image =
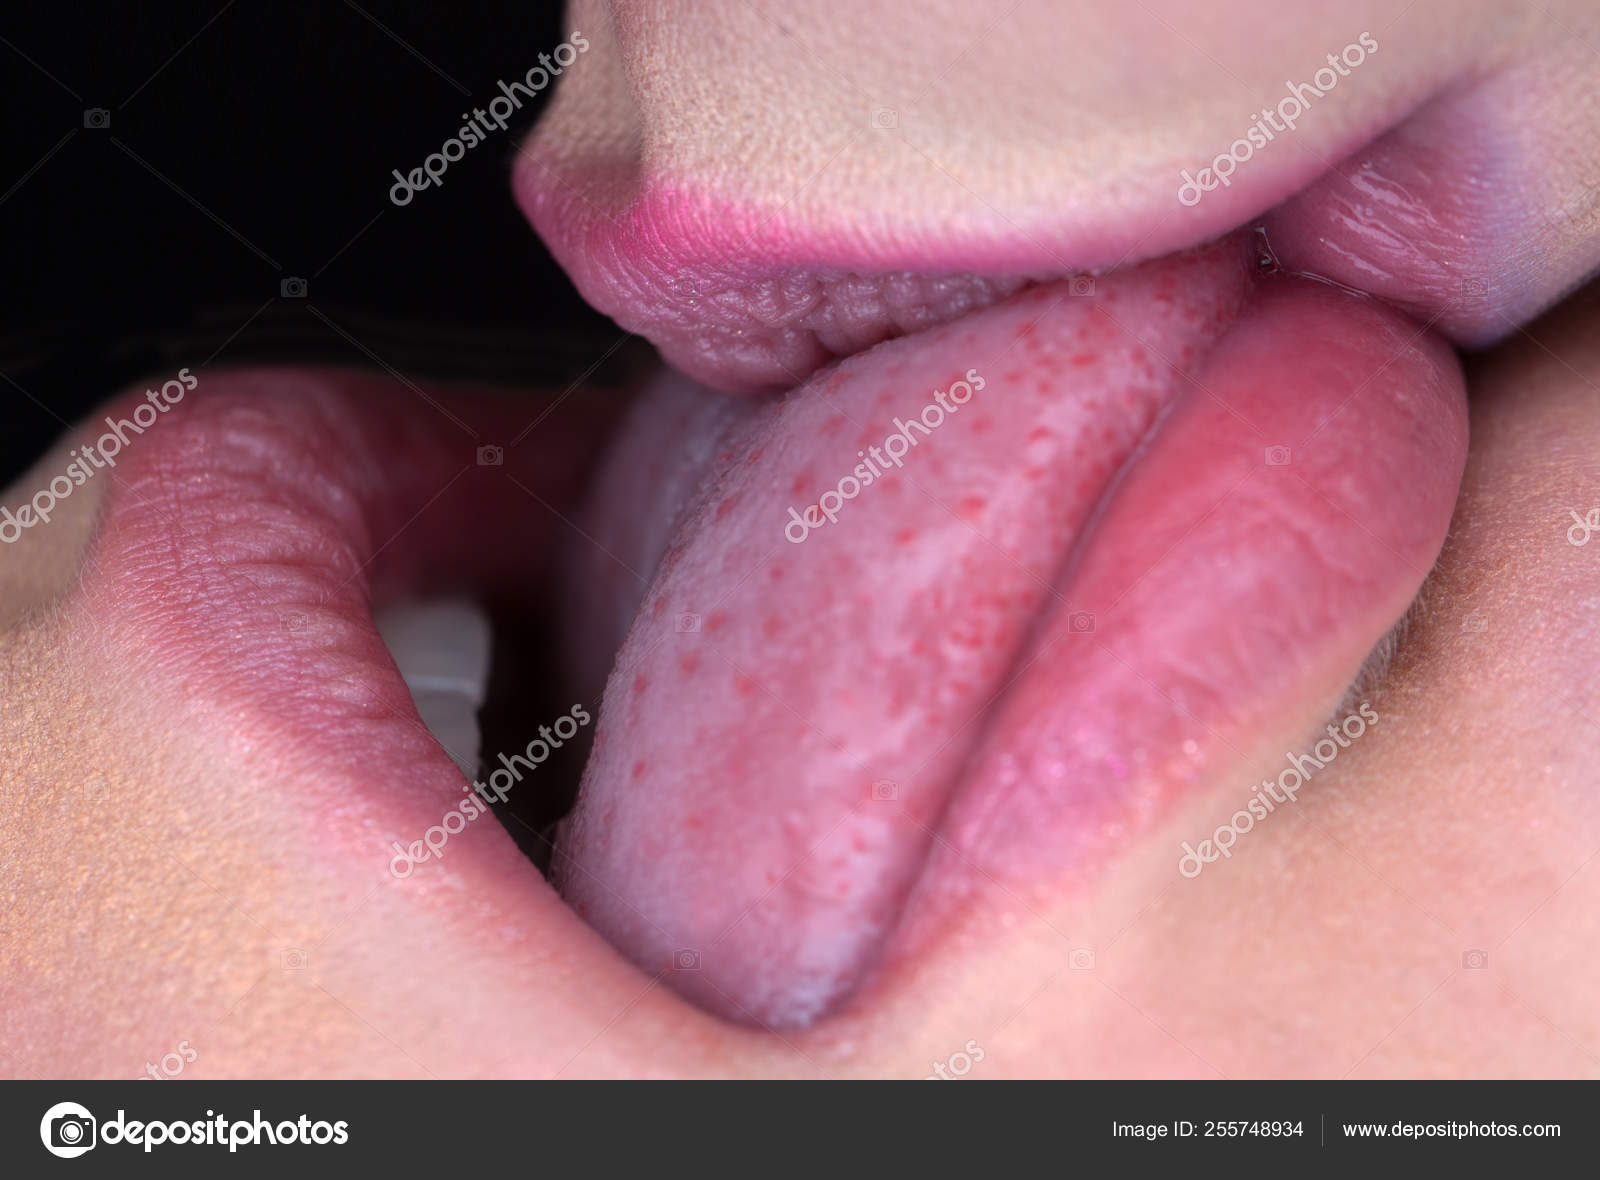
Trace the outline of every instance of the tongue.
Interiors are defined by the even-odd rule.
[[[613,669],[580,802],[563,835],[557,880],[578,911],[631,958],[714,1011],[745,1022],[793,1027],[825,1013],[988,887],[1055,888],[1088,878],[1186,793],[1232,772],[1263,731],[1292,739],[1333,704],[1368,650],[1410,600],[1442,542],[1464,455],[1465,424],[1458,370],[1443,346],[1379,304],[1301,279],[1256,278],[1239,239],[1097,280],[1036,288],[948,326],[882,344],[763,408],[682,389],[647,400],[613,453],[599,529],[633,568],[655,572]],[[649,451],[664,429],[701,456],[696,496],[682,503],[683,465]],[[596,614],[583,631],[597,644],[616,623],[617,595],[593,594]]]

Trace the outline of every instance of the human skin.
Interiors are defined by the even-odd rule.
[[[725,388],[788,388],[814,364],[872,340],[867,324],[843,330],[828,315],[853,303],[852,286],[883,272],[1047,276],[1125,265],[1191,246],[1265,214],[1280,260],[1410,306],[1457,342],[1496,340],[1568,290],[1600,260],[1600,115],[1587,83],[1600,42],[1600,17],[1585,4],[1361,3],[1341,7],[1231,3],[1223,14],[1179,3],[1015,5],[1001,14],[954,2],[920,7],[911,19],[896,5],[786,7],[701,3],[575,3],[568,20],[593,46],[570,73],[516,164],[516,190],[531,219],[590,302],[656,341],[683,370]],[[1327,92],[1261,147],[1191,206],[1178,200],[1181,173],[1198,171],[1251,127],[1321,69]],[[798,273],[818,272],[820,293],[792,285]]]
[[[358,568],[381,547],[375,587],[420,587],[418,554],[441,544],[486,585],[532,573],[486,562],[436,514],[414,535],[378,512],[330,513],[269,475],[243,497],[284,508],[257,523],[273,568],[244,585],[198,502],[176,546],[150,545],[184,467],[129,457],[124,482],[100,479],[69,501],[69,512],[0,555],[3,620],[0,834],[9,907],[0,921],[1,1070],[19,1076],[129,1076],[186,1038],[198,1053],[184,1076],[922,1076],[973,1040],[985,1050],[972,1076],[1594,1076],[1600,1069],[1595,927],[1600,831],[1588,759],[1600,717],[1593,681],[1595,548],[1568,543],[1569,511],[1600,504],[1597,295],[1575,294],[1544,320],[1525,322],[1593,265],[1594,102],[1564,65],[1586,44],[1578,6],[1500,18],[1484,7],[1415,5],[1391,28],[1380,10],[1340,12],[1336,29],[1262,10],[1157,38],[1148,7],[1101,16],[1102,34],[996,25],[1019,86],[939,98],[938,77],[978,33],[918,18],[914,42],[876,22],[823,37],[784,17],[794,47],[760,60],[810,84],[779,85],[739,57],[767,25],[747,7],[686,11],[670,26],[624,9],[646,121],[664,129],[651,165],[753,205],[788,196],[816,223],[920,225],[958,271],[986,261],[961,247],[965,230],[1021,222],[1061,272],[1168,252],[1269,210],[1311,177],[1277,161],[1277,145],[1337,157],[1458,79],[1509,78],[1518,106],[1504,125],[1538,128],[1517,144],[1516,193],[1466,259],[1494,282],[1488,308],[1434,307],[1453,339],[1505,338],[1466,364],[1472,443],[1448,541],[1370,698],[1383,719],[1307,789],[1193,881],[1173,871],[1179,843],[1209,834],[1252,781],[1222,764],[1086,884],[1040,880],[1008,910],[974,911],[854,1003],[808,1028],[770,1032],[714,1019],[614,952],[559,899],[498,829],[480,824],[451,844],[448,877],[401,882],[385,878],[367,822],[424,827],[461,794],[446,758],[419,733],[363,619]],[[1236,135],[1251,100],[1217,95],[1215,58],[1264,92],[1352,38],[1345,26],[1377,30],[1384,50],[1270,151],[1197,206],[1208,221],[1158,228],[1177,178]],[[155,429],[190,440],[195,469],[230,428],[247,448],[315,448],[320,405],[412,395],[384,381],[292,372],[207,375],[188,409]],[[381,439],[334,501],[422,506],[471,450],[396,452]],[[718,267],[904,265],[890,232],[811,257],[821,233],[740,252],[706,235]],[[860,125],[862,75],[896,90],[879,100],[937,138],[940,169],[867,136],[809,180]],[[535,432],[521,476],[563,517],[575,516],[577,491],[557,469],[582,423],[543,450]],[[305,578],[330,602],[331,645],[260,623],[306,600]],[[594,142],[557,119],[607,105],[574,69],[538,145]],[[261,436],[255,397],[311,407],[300,432]],[[672,50],[716,53],[716,69],[651,72]],[[993,186],[969,202],[936,174],[978,172]],[[1147,210],[1144,247],[1117,229],[1128,206]],[[752,123],[738,135],[699,121],[712,107]],[[1392,49],[1416,65],[1365,82]],[[548,518],[528,549],[550,556],[558,530]],[[557,241],[580,282],[597,262]],[[493,519],[503,489],[461,502]],[[387,464],[417,474],[398,494],[380,473]],[[713,165],[709,146],[730,141],[751,149]],[[690,77],[729,96],[689,103]],[[425,436],[430,406],[396,411]],[[1028,193],[1058,193],[1057,225]],[[304,970],[284,968],[288,948],[307,950]],[[1328,686],[1304,684],[1309,710]]]

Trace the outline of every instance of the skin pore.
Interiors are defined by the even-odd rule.
[[[264,462],[239,495],[285,508],[259,522],[272,562],[221,553],[198,503],[176,554],[141,546],[141,500],[162,514],[188,463],[138,457],[76,492],[53,521],[0,552],[0,887],[15,901],[0,916],[0,1073],[127,1078],[184,1040],[195,1048],[185,1076],[920,1076],[974,1040],[984,1054],[970,1076],[1590,1076],[1600,1074],[1599,812],[1589,754],[1600,731],[1595,546],[1571,543],[1572,516],[1600,505],[1600,294],[1570,291],[1600,257],[1600,117],[1589,84],[1600,39],[1587,5],[1348,4],[1333,16],[1237,2],[1220,21],[1179,5],[1023,5],[1007,15],[953,3],[905,28],[877,4],[832,14],[708,2],[576,7],[568,22],[592,41],[518,165],[518,196],[588,298],[693,370],[686,341],[702,327],[664,280],[690,269],[742,292],[798,267],[897,270],[932,252],[940,272],[1005,267],[1055,274],[1161,257],[1264,215],[1280,259],[1367,289],[1403,272],[1418,315],[1466,345],[1471,444],[1448,538],[1386,666],[1363,688],[1380,721],[1299,795],[1193,880],[1173,872],[1179,844],[1209,835],[1259,778],[1224,765],[1083,889],[1042,888],[952,925],[884,985],[814,1027],[770,1033],[717,1020],[624,959],[556,895],[495,824],[453,835],[445,874],[399,883],[382,875],[379,796],[418,831],[462,792],[401,701],[347,688],[390,676],[360,619],[365,565],[377,596],[422,586],[427,553],[476,563],[450,512],[474,509],[476,490],[436,508],[422,536],[318,513]],[[186,415],[153,428],[167,454],[196,456],[231,439],[292,468],[296,451],[349,437],[340,407],[411,396],[384,379],[292,371],[204,373]],[[1486,296],[1339,230],[1351,208],[1388,216],[1378,197],[1421,155],[1456,226],[1473,229],[1452,265]],[[1175,199],[1180,171],[1204,166],[1278,96],[1367,29],[1381,49],[1191,212]],[[396,411],[398,433],[358,442],[334,503],[390,494],[388,470],[455,470],[429,446],[430,408]],[[562,518],[578,516],[583,470],[606,425],[580,416],[567,435],[531,439],[521,475]],[[226,603],[286,611],[306,593],[284,570],[352,600],[328,642],[221,616]],[[664,253],[646,260],[599,229],[620,209],[644,219]],[[764,353],[750,366],[696,373],[722,389],[764,389],[773,370]],[[561,530],[548,520],[525,544],[540,577],[558,556]],[[66,442],[6,493],[13,505],[67,464]],[[259,435],[261,404],[303,406],[302,429]],[[303,711],[249,684],[291,667]],[[436,390],[458,415],[497,413],[478,391]],[[740,215],[696,220],[684,194]],[[1319,176],[1354,152],[1356,181]],[[404,751],[402,765],[374,765],[366,748]],[[529,573],[516,565],[480,574],[497,585]],[[630,304],[617,293],[633,283],[661,294]]]

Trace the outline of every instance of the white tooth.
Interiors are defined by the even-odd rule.
[[[473,603],[462,600],[443,600],[392,607],[378,614],[376,624],[405,681],[423,722],[469,779],[476,773],[480,752],[480,735],[477,712],[485,699],[489,670],[491,628],[486,614]]]

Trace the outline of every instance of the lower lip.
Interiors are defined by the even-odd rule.
[[[419,721],[409,692],[371,618],[372,603],[457,593],[487,598],[530,595],[546,575],[564,519],[587,478],[607,414],[592,401],[506,397],[502,391],[414,386],[357,371],[283,369],[199,371],[197,387],[159,421],[140,431],[81,495],[105,496],[84,577],[64,601],[65,633],[111,652],[96,662],[135,670],[138,696],[154,716],[198,743],[207,734],[227,747],[235,779],[213,794],[236,803],[259,787],[307,825],[301,836],[334,864],[369,864],[376,877],[392,863],[395,842],[408,846],[463,799],[463,776]],[[498,826],[482,822],[459,845],[480,848],[480,862],[521,879],[532,870]],[[130,418],[145,399],[135,392],[105,406],[111,420]],[[435,888],[442,875],[418,874],[411,888]],[[451,871],[472,863],[452,846]]]
[[[990,881],[1030,890],[1087,881],[1258,733],[1280,724],[1309,686],[1346,683],[1370,647],[1412,598],[1443,540],[1466,449],[1460,372],[1444,343],[1378,302],[1299,278],[1252,278],[1250,252],[1237,240],[1102,278],[1090,299],[1055,284],[851,359],[707,442],[706,495],[677,529],[615,668],[582,796],[562,844],[560,883],[580,914],[650,970],[695,947],[704,968],[670,976],[683,992],[731,1019],[784,1027],[812,1022],[921,945]],[[904,418],[972,369],[987,385],[889,474],[794,546],[781,530]]]

